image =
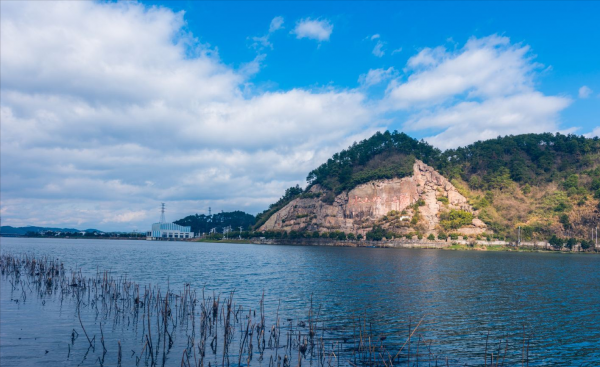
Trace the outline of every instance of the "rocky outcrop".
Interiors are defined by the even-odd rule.
[[[273,215],[261,226],[260,230],[311,231],[342,231],[347,233],[364,234],[377,224],[381,225],[385,228],[394,229],[396,233],[407,233],[417,230],[423,233],[437,233],[440,212],[452,209],[458,209],[474,212],[466,198],[446,179],[431,167],[416,159],[413,169],[413,175],[409,177],[374,181],[360,185],[347,192],[340,193],[331,204],[325,203],[322,199],[327,192],[318,185],[311,186],[308,197],[297,198]],[[482,221],[475,219],[472,225],[457,231],[467,234],[475,234],[484,232],[486,228]],[[417,213],[415,205],[420,200]],[[416,214],[419,220],[412,220]]]

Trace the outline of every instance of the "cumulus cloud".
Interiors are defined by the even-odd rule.
[[[198,43],[194,36],[184,31],[184,14],[160,7],[148,7],[138,3],[59,2],[37,3],[1,2],[1,103],[2,205],[3,225],[39,224],[88,226],[101,223],[104,229],[143,229],[158,217],[158,202],[168,202],[168,215],[171,220],[212,207],[225,210],[240,209],[255,213],[264,209],[281,195],[285,188],[303,182],[307,172],[353,141],[370,135],[377,120],[369,108],[365,97],[360,91],[330,89],[317,91],[302,89],[263,93],[247,89],[249,75],[257,71],[257,58],[239,71],[223,64],[212,46]],[[275,29],[282,26],[281,20],[270,23]]]
[[[498,98],[491,98],[481,102],[467,101],[459,103],[451,107],[422,112],[411,117],[406,124],[409,130],[434,129],[444,129],[441,133],[426,139],[433,145],[444,148],[461,146],[474,141],[494,138],[501,135],[518,134],[526,132],[531,133],[539,133],[558,130],[557,112],[568,106],[569,101],[561,97],[551,97],[545,96],[538,92],[533,92]]]
[[[467,144],[477,140],[513,133],[545,131],[557,131],[559,124],[558,113],[570,104],[569,98],[557,96],[546,96],[534,89],[534,75],[540,65],[534,62],[528,46],[519,44],[512,44],[508,38],[494,35],[488,37],[470,39],[463,48],[450,52],[443,47],[426,48],[409,59],[404,70],[406,80],[395,79],[389,84],[383,105],[386,109],[407,111],[412,114],[404,125],[405,130],[416,131],[433,129],[440,132],[430,137],[426,139],[441,148],[454,147]]]
[[[328,41],[333,30],[333,26],[330,21],[325,19],[319,20],[314,20],[310,18],[305,18],[298,21],[295,28],[293,32],[298,39],[307,38],[316,40],[320,42],[323,41]]]
[[[409,116],[403,128],[412,131],[438,131],[427,139],[440,147],[463,145],[482,138],[511,133],[557,130],[559,122],[558,113],[571,102],[565,97],[543,95],[535,90],[533,80],[537,68],[527,46],[511,44],[507,38],[495,36],[470,40],[463,48],[452,51],[441,48],[424,49],[409,60],[401,74],[393,67],[374,69],[359,77],[360,89],[295,89],[266,92],[255,91],[249,78],[260,69],[264,54],[236,69],[221,62],[216,47],[198,42],[197,36],[185,31],[184,13],[161,7],[150,7],[134,2],[0,2],[0,72],[2,76],[0,95],[1,212],[3,225],[100,226],[108,230],[143,230],[159,217],[159,202],[167,202],[167,219],[172,220],[197,212],[205,212],[208,208],[260,212],[282,195],[285,188],[303,182],[305,175],[336,152],[386,126],[388,114],[399,110]],[[321,41],[329,40],[333,26],[326,20],[303,19],[296,24],[295,35]],[[369,99],[366,94],[369,87],[387,82],[384,100]],[[283,19],[273,18],[268,32],[281,30]]]
[[[585,99],[589,97],[593,92],[590,88],[586,86],[583,86],[579,89],[578,94],[579,98]]]

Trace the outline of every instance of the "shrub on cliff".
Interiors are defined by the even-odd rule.
[[[471,224],[473,219],[473,214],[466,211],[453,209],[448,212],[440,213],[440,225],[446,230],[457,229],[467,225]]]

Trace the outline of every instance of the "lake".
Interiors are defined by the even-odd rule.
[[[63,239],[1,238],[1,253],[43,255],[60,259],[68,269],[81,269],[87,276],[106,269],[115,276],[124,276],[143,285],[152,285],[179,290],[186,284],[207,294],[227,295],[234,290],[236,304],[257,310],[263,293],[265,314],[296,320],[306,318],[311,299],[330,335],[348,332],[349,321],[361,317],[380,335],[399,343],[406,341],[408,330],[423,320],[411,342],[412,348],[429,344],[434,352],[456,364],[483,365],[487,339],[490,349],[504,350],[507,341],[506,365],[520,365],[526,341],[529,366],[600,366],[600,255],[569,254],[329,247],[311,247],[241,244]],[[0,296],[0,359],[2,366],[100,365],[96,354],[84,356],[88,342],[72,342],[73,329],[82,334],[80,324],[72,305],[51,297],[47,299],[31,296],[18,302],[13,300],[21,297],[3,277]],[[142,348],[128,325],[105,325],[104,337],[112,348],[118,341],[131,347],[124,348],[123,365],[135,365],[130,349]],[[90,333],[99,334],[97,316],[82,313],[83,323],[89,325]],[[181,351],[175,351],[166,365],[180,366]],[[176,339],[175,344],[183,350],[184,341]]]

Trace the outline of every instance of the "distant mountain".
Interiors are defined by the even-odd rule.
[[[75,232],[85,232],[92,233],[97,232],[102,233],[102,231],[95,229],[90,229],[82,230],[71,228],[62,228],[44,227],[32,226],[20,227],[4,226],[0,226],[0,234],[20,235],[24,235],[30,232],[36,232],[36,233],[45,231],[74,233]]]

